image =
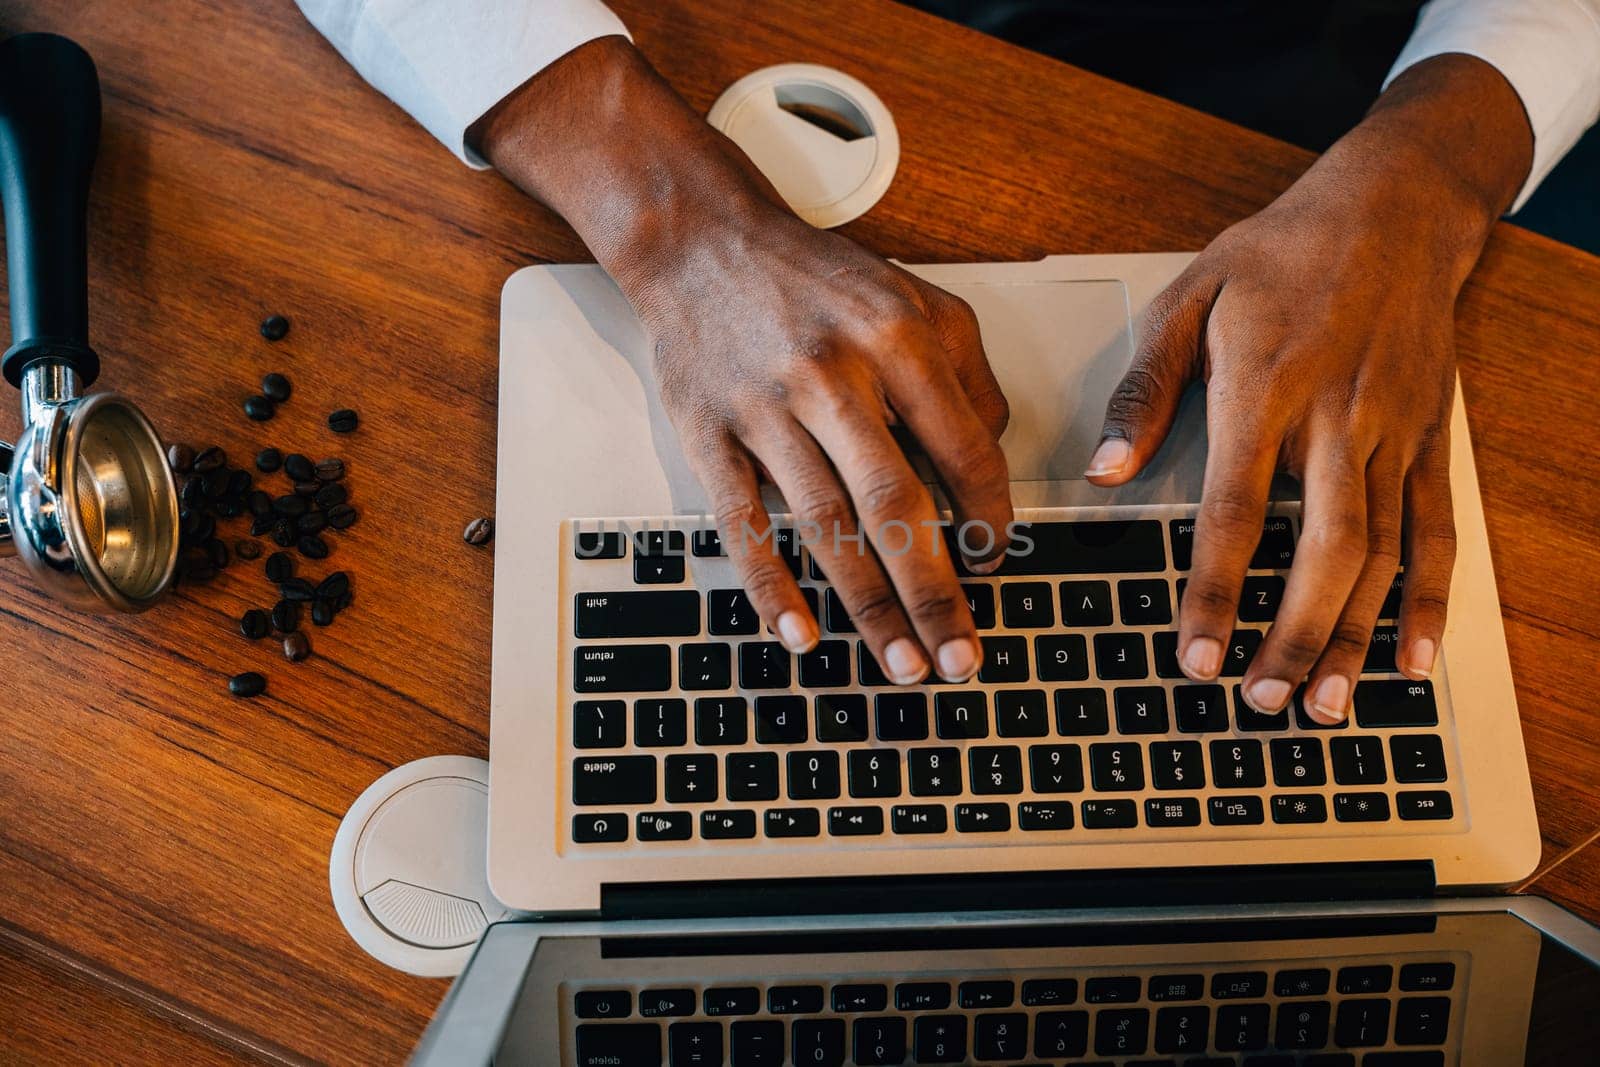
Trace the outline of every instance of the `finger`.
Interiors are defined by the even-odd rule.
[[[790,652],[806,652],[815,646],[819,638],[819,627],[785,561],[775,549],[769,516],[763,504],[754,466],[746,450],[724,433],[711,430],[683,449],[712,506],[722,543],[733,562],[754,609]]]
[[[1447,605],[1457,546],[1449,471],[1450,444],[1446,425],[1426,441],[1407,476],[1404,493],[1406,522],[1405,565],[1402,587],[1397,665],[1406,676],[1420,680],[1431,675],[1446,625]]]
[[[1400,456],[1381,449],[1368,464],[1366,503],[1367,520],[1365,561],[1324,651],[1307,680],[1305,703],[1309,717],[1326,724],[1335,724],[1347,718],[1354,688],[1362,670],[1381,608],[1398,569],[1403,499],[1403,477]]]
[[[890,612],[903,610],[941,677],[962,682],[976,671],[981,656],[976,631],[932,498],[869,402],[870,390],[864,381],[853,400],[842,383],[827,404],[797,404],[797,415],[836,467],[853,503],[854,513],[892,587],[894,595],[885,599],[875,587],[855,587],[849,570],[836,575],[825,562],[822,567],[840,585],[840,594],[858,627],[882,628],[879,618],[898,618]],[[880,642],[880,663],[891,678],[896,678],[896,641]],[[848,546],[834,567],[852,566]]]
[[[930,319],[941,344],[949,356],[957,378],[978,417],[993,438],[998,442],[1010,421],[1009,405],[993,372],[982,343],[979,322],[971,306],[964,300],[936,287],[926,285]]]
[[[1340,431],[1319,432],[1308,445],[1303,483],[1303,517],[1293,565],[1278,614],[1246,672],[1240,688],[1247,702],[1261,712],[1277,712],[1285,707],[1295,687],[1322,653],[1363,567],[1367,541],[1366,456],[1352,454]]]
[[[1143,321],[1138,347],[1130,366],[1114,390],[1108,402],[1099,445],[1084,476],[1102,487],[1124,484],[1148,464],[1169,432],[1186,387],[1199,373],[1202,338],[1216,290],[1185,276],[1179,278],[1153,302]]]
[[[1215,402],[1208,407],[1208,449],[1201,503],[1197,513],[1190,576],[1180,604],[1179,623],[1180,666],[1188,677],[1206,682],[1220,673],[1223,651],[1231,639],[1244,575],[1263,532],[1266,504],[1279,444],[1275,431],[1269,432],[1254,414],[1236,403]]]

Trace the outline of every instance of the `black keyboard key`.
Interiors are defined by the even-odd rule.
[[[954,747],[941,748],[919,748],[909,750],[907,754],[911,795],[917,796],[948,796],[959,795],[962,791],[961,766],[961,750]]]
[[[1363,728],[1406,727],[1429,727],[1438,725],[1438,715],[1432,683],[1425,681],[1399,680],[1358,681],[1354,691],[1354,711],[1357,724]]]
[[[1445,1054],[1438,1050],[1410,1050],[1406,1051],[1370,1052],[1362,1057],[1362,1067],[1446,1067]],[[1354,1058],[1328,1063],[1319,1062],[1317,1057],[1305,1061],[1305,1067],[1351,1067]]]
[[[1325,798],[1320,794],[1278,794],[1271,797],[1271,810],[1274,823],[1284,825],[1325,823],[1328,818]]]
[[[692,836],[693,824],[691,813],[684,811],[665,811],[661,812],[640,812],[637,817],[636,833],[639,840],[643,842],[678,841],[688,840]]]
[[[1266,1048],[1269,1042],[1270,1006],[1264,1003],[1243,1005],[1230,1004],[1218,1006],[1216,1013],[1216,1028],[1214,1043],[1218,1051],[1226,1052],[1259,1050]]]
[[[680,688],[687,690],[725,690],[731,687],[731,646],[724,644],[684,644],[679,647],[679,670]]]
[[[573,759],[573,803],[577,806],[623,806],[655,803],[657,795],[656,757],[648,755],[633,756],[581,757]]]
[[[1173,570],[1186,571],[1191,568],[1195,520],[1190,518],[1169,520],[1169,528],[1172,542]]]
[[[1406,997],[1400,999],[1396,1008],[1394,1026],[1394,1043],[1400,1045],[1442,1045],[1448,1036],[1451,1001],[1445,997]]]
[[[981,795],[1001,795],[1018,794],[1023,791],[1022,761],[1020,749],[1014,746],[976,746],[969,749],[970,778],[971,792]]]
[[[620,559],[625,557],[625,537],[621,532],[611,531],[588,531],[577,533],[574,540],[574,553],[576,558],[588,560]]]
[[[738,802],[776,800],[779,793],[779,760],[775,753],[730,753],[725,760],[726,795],[729,800]]]
[[[1043,690],[1028,689],[999,691],[994,694],[996,731],[1000,737],[1042,737],[1047,735],[1049,730],[1047,697]]]
[[[1137,626],[1169,625],[1172,621],[1172,607],[1168,582],[1164,579],[1119,580],[1117,590],[1122,625]]]
[[[1186,677],[1179,663],[1177,653],[1177,631],[1163,630],[1152,634],[1151,639],[1154,671],[1157,677],[1165,679],[1180,679]]]
[[[1377,965],[1349,966],[1340,969],[1337,974],[1336,988],[1339,993],[1345,995],[1369,995],[1389,992],[1393,984],[1394,969],[1391,964]]]
[[[786,1059],[785,1030],[783,1021],[763,1020],[742,1020],[731,1023],[729,1029],[731,1060],[732,1067],[782,1067]]]
[[[1142,679],[1148,676],[1148,659],[1143,635],[1138,633],[1096,633],[1093,639],[1097,676],[1102,680],[1127,680]]]
[[[574,815],[572,825],[573,842],[581,844],[596,843],[616,843],[626,841],[628,837],[628,820],[625,814],[617,812],[608,813],[587,813]]]
[[[1034,1055],[1041,1058],[1059,1059],[1065,1057],[1081,1057],[1086,1053],[1088,1041],[1089,1013],[1085,1011],[1045,1011],[1037,1014],[1034,1021]]]
[[[1274,977],[1274,994],[1281,998],[1324,996],[1329,991],[1331,976],[1326,968],[1302,968],[1298,969],[1279,970]]]
[[[1156,742],[1150,745],[1151,783],[1156,790],[1192,790],[1203,789],[1205,785],[1203,755],[1200,743],[1194,741]]]
[[[705,990],[703,996],[704,1014],[708,1016],[732,1016],[753,1015],[760,1011],[761,1000],[760,991],[756,986],[743,986],[739,987],[712,987]]]
[[[948,830],[948,813],[942,805],[896,805],[891,812],[893,829],[896,834],[907,835],[941,834]]]
[[[792,1061],[797,1064],[805,1064],[809,1067],[841,1067],[845,1060],[846,1052],[846,1025],[843,1019],[809,1019],[795,1021],[792,1026]]]
[[[1321,1049],[1327,1044],[1330,1013],[1330,1005],[1324,1001],[1281,1002],[1278,1008],[1275,1042],[1280,1049],[1302,1050]]]
[[[1009,576],[1102,574],[1107,573],[1149,573],[1166,570],[1166,554],[1160,523],[1155,520],[1091,521],[1018,523],[1013,532],[1013,543],[998,574]]]
[[[985,636],[980,638],[982,654],[977,680],[988,684],[1025,683],[1030,677],[1027,642],[1025,638],[1014,636]]]
[[[1286,584],[1283,577],[1275,575],[1253,575],[1245,578],[1238,607],[1238,619],[1244,622],[1271,622],[1275,620],[1285,589]]]
[[[731,809],[727,810],[707,810],[700,813],[700,834],[704,840],[742,840],[753,839],[756,835],[756,815],[754,811],[743,809]]]
[[[1009,980],[986,980],[984,981],[968,981],[960,984],[957,995],[957,1004],[964,1009],[989,1010],[1008,1008],[1015,1002],[1015,985]]]
[[[1026,1057],[1027,1051],[1028,1016],[1022,1013],[980,1014],[973,1019],[973,1054],[977,1059],[987,1061],[1016,1061]]]
[[[1173,689],[1173,701],[1178,731],[1186,733],[1224,732],[1229,728],[1226,695],[1223,686],[1214,684],[1180,685]]]
[[[1445,791],[1402,791],[1395,794],[1395,804],[1398,817],[1404,821],[1423,821],[1448,820],[1453,817],[1453,802],[1450,794]]]
[[[687,743],[687,706],[685,701],[679,698],[638,700],[634,702],[634,737],[636,745],[644,747],[681,747]]]
[[[659,1025],[652,1023],[585,1023],[576,1027],[577,1064],[581,1067],[659,1067],[662,1063],[662,1033]]]
[[[1358,793],[1339,793],[1334,796],[1334,808],[1335,818],[1341,822],[1376,822],[1387,821],[1390,817],[1390,808],[1387,795],[1381,792],[1362,792]]]
[[[1039,635],[1034,639],[1038,676],[1041,681],[1083,681],[1089,678],[1089,662],[1087,644],[1083,635],[1067,634]]]
[[[888,1003],[888,995],[887,986],[873,983],[857,983],[853,984],[840,984],[833,987],[832,998],[833,1011],[840,1013],[867,1013],[884,1011]]]
[[[863,686],[877,687],[888,686],[893,684],[885,674],[865,642],[857,642],[857,665],[859,684]]]
[[[671,1067],[686,1065],[690,1067],[719,1067],[723,1062],[723,1029],[720,1023],[694,1022],[672,1023],[668,1028],[668,1042]]]
[[[696,557],[707,558],[725,557],[727,554],[722,544],[719,532],[714,529],[702,529],[691,532],[690,545],[692,554]]]
[[[1112,625],[1113,617],[1110,585],[1105,580],[1064,581],[1059,586],[1062,624],[1068,627],[1106,627]]]
[[[590,639],[697,636],[700,632],[700,594],[691,590],[676,591],[637,591],[581,592],[575,595],[575,632],[579,639]]]
[[[856,634],[857,630],[837,592],[830,587],[824,593],[823,601],[824,609],[824,624],[830,633]]]
[[[1225,650],[1220,673],[1222,677],[1241,677],[1252,660],[1261,643],[1263,636],[1261,631],[1250,629],[1234,630]]]
[[[681,583],[684,579],[686,566],[683,556],[648,556],[636,553],[633,563],[633,576],[635,583],[656,585]]]
[[[1152,734],[1165,734],[1169,729],[1166,689],[1159,686],[1141,686],[1137,687],[1117,687],[1114,692],[1114,701],[1118,731],[1125,735]]]
[[[1145,817],[1146,825],[1154,828],[1191,827],[1200,825],[1200,808],[1197,799],[1193,797],[1153,797],[1145,799]]]
[[[676,754],[665,757],[665,795],[668,803],[682,804],[715,802],[718,795],[718,762],[715,756],[707,754]]]
[[[1220,739],[1209,742],[1214,787],[1222,789],[1260,789],[1266,785],[1262,748],[1259,741],[1248,739]]]
[[[1078,983],[1076,979],[1066,978],[1062,979],[1032,979],[1022,982],[1021,1003],[1029,1007],[1044,1007],[1070,1005],[1076,1002],[1078,994]]]
[[[1281,732],[1287,730],[1289,725],[1289,715],[1287,709],[1276,712],[1259,711],[1251,707],[1244,699],[1241,686],[1233,685],[1232,690],[1236,726],[1239,730],[1252,732],[1267,731]]]
[[[839,753],[831,750],[814,751],[792,751],[787,754],[788,797],[793,800],[835,799],[840,796],[841,783]]]
[[[988,584],[968,583],[962,586],[976,628],[980,630],[994,628],[996,621],[994,587]]]
[[[1396,669],[1396,656],[1398,641],[1398,632],[1396,626],[1378,626],[1373,630],[1361,672],[1368,674],[1379,673],[1394,673]]]
[[[937,734],[940,739],[979,739],[987,737],[989,733],[986,695],[981,691],[940,691],[935,694],[935,714]]]
[[[1293,563],[1295,547],[1291,521],[1287,516],[1268,516],[1264,524],[1263,533],[1250,563],[1250,569],[1288,569]]]
[[[917,1064],[944,1064],[966,1062],[968,1018],[961,1015],[932,1015],[918,1018],[913,1025],[913,1044],[912,1053]],[[944,995],[948,1002],[948,988]]]
[[[708,592],[708,632],[716,636],[754,635],[760,630],[760,619],[743,590],[721,589]]]
[[[587,990],[576,993],[574,1009],[577,1017],[583,1019],[608,1019],[626,1018],[632,1014],[633,998],[631,991],[625,990]]]
[[[853,1029],[854,1061],[860,1067],[879,1067],[883,1065],[900,1065],[907,1055],[907,1020],[901,1016],[888,1017],[863,1018],[855,1020]]]
[[[965,833],[987,833],[1008,831],[1011,827],[1010,809],[1008,805],[1003,803],[978,803],[974,804],[958,804],[955,809],[955,825],[958,832]]]
[[[1263,806],[1260,796],[1242,795],[1210,797],[1208,803],[1208,817],[1211,824],[1217,826],[1258,825],[1264,822]]]
[[[574,703],[573,710],[574,747],[582,749],[595,748],[620,748],[626,745],[626,704],[620,700],[604,700],[600,701],[578,701]]]
[[[659,692],[671,688],[671,652],[668,645],[587,645],[574,648],[573,687],[579,693]]]
[[[633,535],[636,555],[648,557],[657,557],[682,556],[685,551],[686,540],[683,532],[679,530],[637,530]]]
[[[860,694],[822,694],[814,698],[817,739],[822,742],[865,742],[869,736],[867,698]]]
[[[1158,1002],[1189,1001],[1202,999],[1205,995],[1205,983],[1203,975],[1190,973],[1152,976],[1149,980],[1148,996],[1150,1000]]]
[[[1260,971],[1243,971],[1241,972],[1220,972],[1212,976],[1211,985],[1211,994],[1214,999],[1223,1000],[1254,999],[1263,998],[1267,995],[1268,979],[1266,972]]]
[[[765,835],[769,838],[776,839],[817,837],[820,833],[820,818],[816,809],[808,808],[767,809],[763,818]]]
[[[891,742],[925,740],[929,735],[927,700],[924,692],[889,692],[877,694],[874,698],[874,708],[878,740]]]
[[[1318,738],[1294,737],[1290,738],[1274,738],[1269,743],[1275,784],[1280,787],[1299,788],[1324,785],[1326,781],[1326,769],[1324,764],[1322,742]]]
[[[833,807],[829,809],[829,835],[838,837],[873,836],[882,834],[884,830],[882,809],[875,807],[854,806],[850,807]]]
[[[639,997],[639,1014],[647,1018],[674,1017],[694,1015],[696,1009],[697,999],[693,990],[686,988],[657,988],[643,990]]]
[[[1158,1054],[1181,1055],[1202,1052],[1206,1049],[1209,1031],[1210,1013],[1207,1007],[1200,1005],[1177,1007],[1165,1007],[1158,1010],[1155,1016],[1154,1049]]]
[[[941,1011],[947,1009],[951,1002],[951,992],[949,984],[942,982],[899,983],[895,989],[895,1008],[900,1011]]]
[[[1092,785],[1096,791],[1105,792],[1136,791],[1144,789],[1144,772],[1140,745],[1133,743],[1103,743],[1089,745],[1089,758]]]
[[[772,1014],[817,1014],[824,1010],[824,991],[820,985],[786,985],[769,987],[767,996],[768,1012]]]
[[[1095,1054],[1103,1056],[1136,1056],[1144,1054],[1148,1044],[1150,1013],[1145,1007],[1124,1009],[1103,1009],[1097,1013],[1095,1021]]]
[[[1335,782],[1342,785],[1364,785],[1383,784],[1387,779],[1381,739],[1373,735],[1331,739],[1329,747]]]
[[[1024,583],[1003,583],[1000,588],[1001,618],[1006,628],[1017,629],[1041,628],[1052,626],[1055,620],[1054,605],[1049,584],[1042,582]]]
[[[1379,1046],[1387,1043],[1391,1005],[1387,999],[1374,998],[1370,999],[1348,999],[1341,1002],[1338,1007],[1335,1025],[1335,1044],[1342,1048]]]
[[[843,640],[825,640],[819,642],[812,650],[799,656],[799,678],[801,686],[808,689],[837,688],[848,686],[851,682],[850,659],[850,643]]]
[[[1101,736],[1109,733],[1109,721],[1105,691],[1098,688],[1087,689],[1057,689],[1054,694],[1057,732],[1065,736]]]
[[[1398,988],[1403,992],[1420,992],[1449,990],[1453,987],[1455,975],[1455,964],[1448,962],[1437,963],[1414,963],[1402,965],[1399,972]]]
[[[791,655],[782,645],[775,642],[746,642],[739,645],[739,684],[742,689],[780,689],[789,687],[791,676]]]
[[[749,709],[744,697],[701,697],[695,701],[695,734],[696,744],[706,747],[745,744],[748,738]]]
[[[1441,739],[1436,735],[1395,735],[1390,737],[1390,751],[1393,762],[1395,782],[1400,783],[1431,783],[1444,782],[1447,776],[1445,760]]]
[[[1129,799],[1099,800],[1083,800],[1080,806],[1081,820],[1084,829],[1129,829],[1137,826],[1137,810],[1134,801]]]
[[[896,750],[853,749],[848,754],[848,784],[850,796],[856,798],[890,798],[899,796],[901,792],[901,768],[900,753]]]
[[[1035,745],[1029,747],[1030,787],[1032,792],[1040,794],[1052,794],[1082,791],[1084,785],[1081,750],[1078,745]]]
[[[1114,976],[1088,979],[1084,987],[1084,998],[1086,1003],[1095,1004],[1130,1003],[1140,1000],[1142,985],[1142,980],[1136,976]]]
[[[806,698],[798,695],[758,696],[754,702],[755,729],[756,739],[761,744],[799,744],[808,740],[808,710]]]

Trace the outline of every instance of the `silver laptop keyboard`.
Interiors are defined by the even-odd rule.
[[[1238,621],[1218,684],[1193,684],[1176,666],[1175,606],[1181,598],[1193,534],[1193,507],[1142,507],[1121,512],[1038,509],[1025,513],[1034,552],[1008,561],[995,576],[962,578],[983,647],[982,667],[970,683],[893,686],[884,676],[823,576],[789,529],[775,539],[816,612],[823,639],[811,653],[794,656],[763,629],[713,531],[677,528],[666,518],[568,523],[562,535],[564,589],[560,738],[572,775],[564,796],[568,848],[581,852],[723,849],[776,840],[794,848],[863,846],[888,839],[921,846],[1140,841],[1439,832],[1464,826],[1456,747],[1445,698],[1430,681],[1408,681],[1394,669],[1398,575],[1355,688],[1353,719],[1332,728],[1311,721],[1297,692],[1289,713],[1262,716],[1242,701],[1237,684],[1276,612],[1296,546],[1297,508],[1282,504],[1268,520],[1243,589]]]

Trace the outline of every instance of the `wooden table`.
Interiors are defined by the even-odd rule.
[[[380,967],[349,941],[330,907],[325,861],[341,812],[384,769],[429,754],[486,755],[492,552],[461,543],[464,521],[493,511],[498,291],[505,276],[527,262],[583,259],[585,250],[562,224],[491,174],[471,174],[360,80],[285,0],[0,2],[0,32],[45,28],[75,36],[98,60],[105,94],[104,140],[92,198],[92,319],[106,386],[131,394],[170,435],[246,456],[261,443],[347,457],[362,522],[339,541],[333,561],[356,576],[357,605],[315,638],[315,657],[297,666],[236,634],[239,612],[268,600],[259,565],[240,565],[141,618],[80,618],[44,599],[14,563],[0,575],[0,1062],[281,1060],[380,1063],[404,1059],[446,987]],[[1275,197],[1311,160],[1306,153],[880,0],[830,0],[752,5],[733,0],[629,0],[617,3],[645,51],[698,108],[751,69],[791,59],[831,63],[873,84],[897,116],[903,142],[900,174],[882,203],[847,231],[874,249],[911,261],[1019,259],[1047,254],[1192,249]],[[1459,350],[1545,845],[1535,887],[1600,920],[1600,742],[1594,729],[1600,561],[1596,402],[1600,400],[1600,260],[1504,225],[1462,300]],[[295,398],[264,428],[244,421],[238,403],[270,369],[293,377]],[[270,695],[247,703],[226,696],[225,678],[252,667],[271,675]],[[346,404],[364,416],[357,435],[334,440],[321,420]],[[269,346],[255,332],[262,315],[281,310],[295,323],[286,341]],[[16,433],[15,408],[0,404],[0,438]]]

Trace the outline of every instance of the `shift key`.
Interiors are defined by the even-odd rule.
[[[574,648],[573,687],[579,693],[641,692],[661,692],[671,687],[671,653],[668,645],[650,644],[646,645],[586,645]]]
[[[652,804],[657,800],[656,756],[638,756],[579,757],[573,760],[573,801],[576,806]]]

